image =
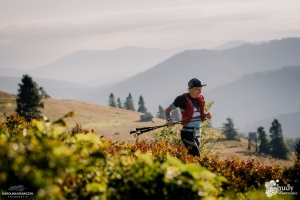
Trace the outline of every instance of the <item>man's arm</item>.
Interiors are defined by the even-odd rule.
[[[165,109],[165,114],[167,121],[167,125],[170,126],[174,126],[174,123],[171,115],[171,111],[173,110],[169,105],[169,107]]]

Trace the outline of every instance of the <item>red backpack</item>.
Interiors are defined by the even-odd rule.
[[[194,106],[187,92],[182,95],[185,97],[186,101],[186,108],[182,113],[181,111],[182,116],[182,120],[181,124],[184,125],[188,124],[191,120],[188,120],[188,119],[192,118],[194,110]],[[200,114],[201,121],[204,121],[205,119],[204,111],[205,103],[204,97],[201,95],[199,95],[198,98]],[[187,120],[185,120],[186,118]]]

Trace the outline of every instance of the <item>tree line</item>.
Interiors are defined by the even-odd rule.
[[[108,104],[111,108],[112,107],[129,110],[134,111],[136,111],[134,104],[134,102],[131,93],[129,93],[128,97],[126,97],[125,101],[122,103],[119,97],[117,99],[117,103],[115,99],[116,99],[113,93],[112,92],[109,96],[109,100]],[[139,98],[137,113],[138,112],[145,113],[147,112],[147,108],[145,106],[145,102],[141,94]]]
[[[116,98],[112,92],[109,96],[108,105],[111,107],[135,111],[143,113],[146,113],[148,109],[146,108],[144,99],[142,95],[139,96],[138,107],[138,108],[139,109],[135,110],[134,102],[131,94],[130,92],[123,103],[122,103],[119,97],[118,97],[116,102]],[[158,112],[156,113],[156,117],[162,119],[166,119],[164,111],[166,110],[160,105],[158,107]],[[179,110],[180,109],[175,109],[171,114],[174,120],[176,121],[180,121],[181,119],[181,114]]]
[[[270,155],[275,158],[283,159],[287,160],[289,155],[290,151],[285,142],[284,137],[282,133],[282,129],[281,125],[277,119],[274,119],[269,130],[269,135],[266,134],[266,132],[262,126],[257,128],[258,140],[260,143],[258,150],[259,153],[264,153],[262,154]],[[226,141],[227,140],[233,140],[240,141],[239,135],[237,130],[234,126],[233,120],[229,117],[226,119],[228,123],[224,123],[222,127],[222,132],[225,136]],[[298,160],[300,157],[300,138],[297,143],[296,141],[294,147],[297,158]]]

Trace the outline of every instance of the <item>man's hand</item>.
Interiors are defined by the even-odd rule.
[[[209,112],[205,114],[205,116],[207,119],[211,119],[212,117],[212,113]]]
[[[170,126],[174,126],[174,122],[172,118],[172,116],[168,116],[167,119],[167,124],[170,128]]]
[[[168,127],[170,127],[174,126],[174,122],[172,121],[168,121],[167,123]]]

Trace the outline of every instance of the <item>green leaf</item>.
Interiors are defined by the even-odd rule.
[[[86,185],[87,190],[93,192],[101,192],[101,193],[105,191],[106,189],[105,184],[103,184],[92,182],[94,183],[90,183]]]

